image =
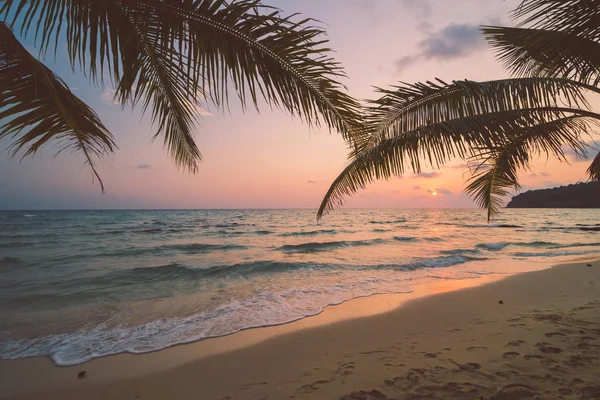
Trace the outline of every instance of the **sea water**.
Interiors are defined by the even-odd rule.
[[[419,285],[436,280],[475,279],[485,274],[506,274],[541,268],[574,257],[600,255],[599,210],[506,210],[489,225],[482,210],[359,210],[338,210],[317,223],[314,210],[185,210],[117,211],[0,211],[0,359],[13,359],[48,355],[58,365],[72,365],[110,354],[148,352],[183,343],[231,334],[248,328],[282,324],[320,313],[328,306],[373,294],[408,293]]]

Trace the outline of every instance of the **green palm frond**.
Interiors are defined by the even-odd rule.
[[[458,81],[448,84],[438,79],[434,82],[429,82],[394,86],[390,89],[377,89],[383,96],[371,102],[372,106],[367,110],[366,123],[370,129],[368,137],[362,141],[355,152],[351,153],[351,157],[372,146],[376,145],[381,139],[394,137],[405,132],[409,132],[424,126],[439,124],[451,120],[476,115],[521,109],[567,106],[576,108],[589,109],[588,105],[577,82],[564,79],[532,77],[534,78],[520,78],[483,82],[477,82],[466,80]]]
[[[323,30],[312,26],[312,20],[295,21],[297,16],[282,16],[279,10],[264,6],[257,0],[242,0],[229,3],[224,0],[102,0],[6,0],[3,11],[21,30],[23,35],[32,34],[43,50],[57,44],[59,36],[65,35],[73,67],[82,69],[95,82],[101,81],[104,73],[108,73],[118,89],[116,95],[123,103],[142,104],[144,110],[150,109],[159,131],[178,164],[195,171],[201,156],[192,139],[197,116],[190,104],[210,102],[220,108],[226,108],[232,91],[244,107],[249,103],[257,107],[262,100],[272,107],[279,107],[315,126],[322,122],[351,140],[359,123],[358,103],[347,94],[339,79],[345,76],[342,68],[331,56]]]
[[[365,149],[352,157],[348,165],[332,184],[323,199],[317,214],[318,220],[327,212],[343,205],[345,197],[353,194],[375,180],[386,179],[404,174],[407,168],[416,173],[420,172],[423,160],[428,160],[429,164],[437,168],[455,158],[468,159],[477,154],[478,149],[496,149],[506,145],[508,138],[515,138],[531,126],[547,126],[548,122],[569,118],[577,111],[577,117],[591,119],[596,118],[600,120],[600,115],[566,108],[544,108],[501,111],[476,115],[470,115],[425,126],[388,138],[381,139],[377,144]],[[572,129],[581,126],[573,124]]]
[[[13,157],[22,150],[24,153],[23,157],[34,154],[45,144],[52,140],[58,141],[60,147],[58,152],[70,149],[82,152],[104,192],[103,183],[95,167],[95,159],[113,152],[116,148],[112,136],[92,110],[69,90],[68,86],[39,61],[32,56],[19,42],[7,25],[0,21],[0,122],[0,137],[11,137],[14,141],[9,151]]]
[[[487,210],[488,223],[502,205],[505,198],[512,189],[519,190],[518,174],[521,170],[529,168],[532,159],[543,154],[555,157],[562,161],[567,161],[564,152],[564,146],[568,146],[581,156],[585,155],[585,145],[581,138],[581,134],[589,134],[590,122],[587,117],[575,116],[570,116],[534,126],[527,126],[520,130],[514,132],[506,138],[506,142],[494,147],[486,147],[480,150],[473,158],[478,164],[473,173],[465,190],[479,206]]]
[[[495,49],[498,58],[508,70],[517,76],[536,76],[559,77],[576,81],[586,86],[586,88],[600,93],[600,42],[591,40],[587,38],[563,31],[556,31],[530,28],[496,27],[484,27],[483,32],[491,46]]]

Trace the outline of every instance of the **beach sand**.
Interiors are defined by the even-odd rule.
[[[171,348],[150,354],[110,356],[73,367],[57,368],[46,358],[0,362],[0,398],[21,399],[339,399],[600,399],[600,261],[584,261],[502,278],[496,275],[468,281],[444,281],[421,288],[409,295],[385,295],[355,300],[329,308],[320,315],[277,327],[254,329],[229,336]],[[78,374],[84,371],[86,376],[79,380]]]

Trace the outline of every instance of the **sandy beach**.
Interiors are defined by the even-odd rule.
[[[228,336],[141,355],[121,355],[102,358],[77,366],[58,368],[45,358],[0,362],[1,397],[9,399],[302,399],[518,399],[595,399],[600,397],[600,261],[580,261],[543,270],[503,277],[496,275],[474,280],[446,281],[416,289],[412,294],[375,296],[351,301],[328,309],[320,315],[277,327],[254,329]]]

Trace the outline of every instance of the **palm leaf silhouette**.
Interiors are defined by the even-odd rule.
[[[36,153],[42,146],[53,139],[57,140],[60,147],[58,152],[70,149],[82,152],[94,175],[98,180],[104,192],[104,187],[95,165],[96,159],[113,152],[116,147],[112,136],[94,112],[88,106],[72,93],[66,84],[26,50],[20,43],[6,24],[0,23],[0,120],[5,121],[0,128],[0,137],[11,137],[14,141],[10,148],[12,157],[22,150],[25,156]]]
[[[327,212],[343,204],[344,198],[375,180],[404,174],[407,168],[416,173],[421,172],[423,163],[437,168],[454,158],[471,158],[482,148],[497,148],[505,144],[507,139],[529,127],[547,123],[573,115],[600,119],[600,115],[587,110],[589,106],[582,95],[582,89],[576,82],[553,78],[518,78],[491,82],[456,81],[452,84],[438,83],[423,83],[397,86],[390,90],[380,90],[384,96],[373,102],[376,106],[372,107],[366,117],[371,127],[369,139],[364,141],[359,149],[351,152],[349,164],[332,184],[325,196],[317,213],[318,220]],[[563,129],[577,129],[580,125],[570,124]]]
[[[229,3],[224,0],[102,0],[5,0],[1,6],[0,13],[25,37],[32,35],[43,54],[57,47],[60,40],[66,40],[71,66],[86,73],[94,84],[103,83],[105,73],[115,88],[117,101],[130,106],[141,105],[143,111],[149,111],[157,129],[155,136],[161,136],[177,165],[196,172],[201,156],[193,137],[198,121],[197,106],[211,105],[227,110],[230,96],[233,92],[245,109],[249,103],[257,108],[263,102],[272,107],[278,107],[316,126],[323,124],[342,133],[347,140],[352,141],[360,121],[358,103],[348,95],[339,80],[345,76],[342,67],[331,56],[323,30],[313,26],[310,18],[297,21],[298,15],[282,16],[280,10],[265,6],[259,0],[243,0]]]

